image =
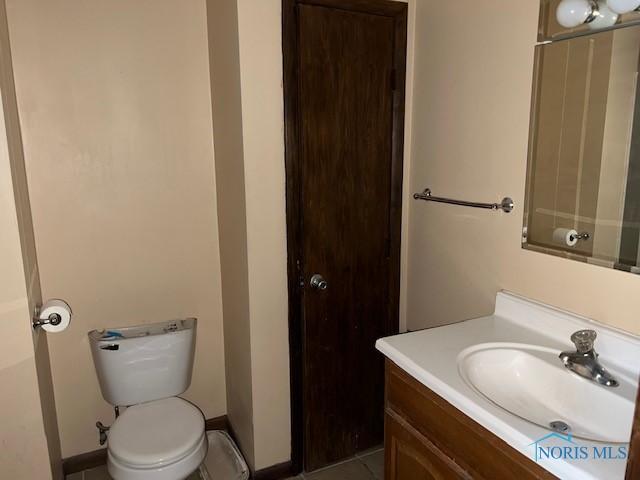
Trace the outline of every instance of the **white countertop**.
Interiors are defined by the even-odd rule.
[[[598,332],[595,349],[600,355],[601,362],[617,376],[627,380],[627,386],[620,393],[629,398],[633,398],[640,372],[640,338],[627,333],[569,313],[501,291],[497,296],[496,309],[493,315],[446,326],[403,334],[378,340],[375,347],[411,376],[533,461],[534,449],[531,444],[552,432],[512,414],[494,404],[466,383],[458,372],[458,355],[468,347],[485,343],[502,342],[538,345],[562,351],[575,349],[570,340],[572,332],[590,327]],[[541,466],[563,480],[624,480],[627,460],[589,458],[580,460],[546,459],[537,461]],[[604,446],[600,443],[579,440],[582,445]]]

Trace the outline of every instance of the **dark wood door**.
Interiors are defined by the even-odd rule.
[[[288,175],[295,175],[296,182],[290,183],[296,195],[288,195],[288,201],[297,203],[295,210],[289,209],[288,223],[297,223],[297,247],[290,245],[290,260],[295,257],[295,274],[299,282],[297,288],[301,341],[302,413],[305,468],[312,470],[383,442],[384,361],[374,348],[376,339],[397,332],[398,318],[400,207],[402,167],[402,108],[398,85],[404,86],[404,63],[406,32],[406,5],[393,2],[342,2],[321,0],[314,2],[295,2],[296,42],[295,90],[285,85],[287,100],[296,104],[296,142],[286,147],[296,149],[294,168],[288,153]],[[309,283],[315,274],[326,280],[326,289],[314,287]],[[390,9],[380,15],[380,6]]]

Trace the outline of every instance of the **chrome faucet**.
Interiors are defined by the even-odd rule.
[[[596,332],[592,330],[581,330],[572,334],[571,339],[576,347],[576,351],[572,352],[566,351],[561,353],[559,357],[565,366],[574,373],[608,387],[617,387],[620,383],[598,362],[598,355],[594,349],[594,343],[597,336]]]

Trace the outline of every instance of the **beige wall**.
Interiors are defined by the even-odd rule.
[[[520,249],[534,49],[537,27],[539,0],[518,1],[487,0],[479,10],[473,2],[438,2],[425,0],[417,3],[416,39],[416,70],[413,118],[412,187],[416,191],[428,186],[438,195],[493,201],[507,194],[514,198],[517,208],[509,215],[444,205],[410,201],[407,307],[408,327],[414,329],[452,322],[491,313],[497,290],[506,289],[640,334],[640,321],[637,314],[640,308],[640,277],[625,273]]]
[[[410,206],[413,201],[414,187],[411,179],[412,173],[412,149],[414,128],[413,127],[413,118],[415,79],[414,69],[416,53],[415,49],[416,31],[416,15],[417,3],[423,0],[407,0],[408,8],[407,43],[407,51],[405,105],[405,128],[403,168],[403,198],[401,244],[401,267],[399,315],[399,325],[401,333],[408,329],[408,320],[407,316],[408,302],[409,263],[411,260],[409,256],[409,230]]]
[[[197,351],[192,385],[185,396],[199,405],[209,418],[226,412],[218,244],[205,2],[174,0],[109,1],[85,0],[8,0],[8,10],[20,111],[42,284],[43,296],[66,298],[76,313],[70,329],[48,338],[63,456],[67,457],[99,448],[95,420],[112,423],[113,410],[101,397],[86,337],[90,329],[142,323],[187,316],[199,317]]]
[[[62,474],[59,442],[48,358],[46,337],[40,332],[33,333],[30,326],[33,307],[41,301],[37,262],[15,94],[5,7],[5,2],[0,1],[0,88],[2,95],[0,127],[0,262],[2,273],[0,277],[0,324],[5,340],[0,351],[0,382],[2,389],[0,396],[0,477],[20,479],[62,479]]]
[[[0,43],[2,51],[0,58],[0,70],[7,143],[16,203],[16,209],[25,277],[24,279],[28,302],[28,312],[33,312],[36,306],[42,303],[41,290],[29,194],[24,159],[24,155],[15,88],[5,5],[3,0],[0,4],[1,13],[0,34]],[[61,454],[54,395],[52,383],[47,337],[39,330],[32,331],[40,401],[42,409],[45,432],[48,442],[49,454],[55,478],[61,473]]]
[[[4,115],[0,115],[0,263],[2,270],[0,277],[0,326],[3,332],[4,339],[0,353],[0,382],[2,386],[0,401],[0,477],[5,478],[28,479],[32,478],[45,479],[52,477],[37,376],[35,348],[40,339],[32,337],[30,322],[30,307],[29,288],[25,280],[25,264],[31,264],[33,257],[23,263],[23,251],[21,247],[21,229],[18,219],[19,189],[12,186],[12,172],[7,141],[7,128]],[[7,104],[3,101],[3,114]],[[6,85],[2,85],[4,95]]]
[[[213,115],[217,198],[222,282],[227,409],[228,418],[240,447],[250,465],[254,466],[254,441],[250,319],[249,302],[249,276],[247,252],[247,227],[240,72],[238,17],[237,1],[233,0],[207,0],[207,9]]]
[[[255,470],[290,460],[289,366],[286,267],[286,239],[281,32],[281,0],[208,0],[208,7],[218,200],[222,273],[229,418],[250,466]]]
[[[284,158],[282,71],[281,0],[238,0],[240,63],[242,98],[247,218],[247,241],[251,322],[251,361],[252,365],[255,453],[255,468],[259,469],[290,459],[289,367],[286,256],[285,183]]]

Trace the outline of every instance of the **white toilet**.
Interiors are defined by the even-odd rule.
[[[206,456],[208,445],[203,414],[197,407],[177,396],[185,391],[190,385],[195,347],[196,319],[185,319],[140,326],[88,332],[94,362],[103,397],[109,403],[118,407],[127,407],[115,420],[108,433],[108,471],[115,480],[180,480],[187,477],[198,468]]]

